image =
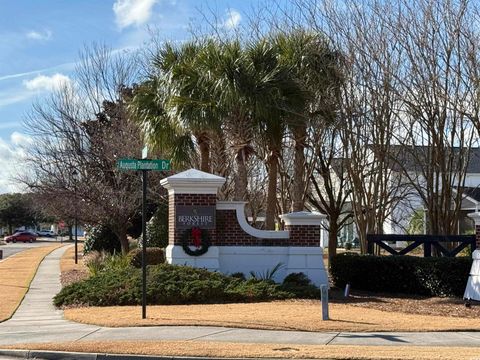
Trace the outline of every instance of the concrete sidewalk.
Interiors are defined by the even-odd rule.
[[[173,326],[149,327],[110,328],[79,324],[63,319],[63,311],[54,308],[52,304],[52,298],[61,289],[60,278],[60,259],[67,247],[63,247],[55,250],[45,258],[41,264],[26,296],[21,305],[11,319],[0,324],[0,346],[24,343],[79,341],[122,340],[192,340],[249,343],[272,343],[336,345],[389,345],[458,346],[480,347],[480,332],[421,332],[417,333],[407,332],[360,333],[334,332],[269,331],[232,328],[199,326]]]

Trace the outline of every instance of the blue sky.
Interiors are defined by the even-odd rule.
[[[234,28],[241,25],[244,20],[243,11],[249,9],[255,0],[210,1],[192,0],[9,0],[0,0],[0,193],[20,190],[11,177],[21,169],[21,160],[24,155],[24,148],[31,141],[21,123],[34,101],[39,101],[60,84],[69,80],[80,50],[86,45],[96,42],[106,44],[114,49],[138,47],[148,41],[152,28],[163,39],[178,40],[189,38],[188,27],[191,22],[202,22],[202,17],[199,8],[206,12],[213,8],[225,28]]]

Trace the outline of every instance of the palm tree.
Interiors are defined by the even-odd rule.
[[[205,72],[204,60],[215,46],[214,41],[200,41],[188,42],[176,48],[168,43],[154,60],[154,64],[163,71],[166,81],[167,97],[166,106],[172,117],[176,118],[188,128],[196,139],[200,155],[200,170],[210,173],[210,149],[211,133],[218,129],[218,118],[215,113],[214,103],[210,91],[211,86],[209,78]]]
[[[249,158],[254,152],[251,144],[253,135],[253,126],[249,101],[249,97],[251,89],[251,80],[247,71],[247,64],[245,54],[239,41],[233,40],[222,43],[210,41],[199,61],[202,65],[204,77],[202,83],[208,84],[209,94],[212,98],[213,110],[217,119],[220,123],[227,141],[234,155],[236,168],[234,200],[247,200],[248,173],[246,164]]]
[[[268,172],[267,204],[265,228],[271,230],[275,229],[275,216],[277,204],[277,192],[278,164],[282,148],[282,144],[286,129],[286,119],[296,117],[303,109],[305,105],[306,95],[301,85],[295,76],[291,66],[283,64],[279,61],[278,47],[270,41],[264,40],[251,44],[247,50],[250,64],[250,73],[254,75],[254,89],[251,93],[255,123],[259,129],[260,139],[269,152],[266,161]]]
[[[175,165],[181,168],[190,162],[194,152],[194,146],[191,133],[175,119],[170,117],[165,109],[165,102],[163,89],[160,81],[158,77],[152,77],[152,78],[135,87],[133,93],[134,95],[129,105],[129,109],[134,119],[141,125],[143,133],[146,135],[146,141],[162,154],[170,158]]]
[[[202,61],[210,46],[210,42],[187,42],[179,46],[166,43],[152,59],[152,72],[147,80],[137,88],[131,105],[137,120],[141,123],[150,143],[160,149],[167,150],[178,161],[184,164],[194,156],[192,137],[194,138],[199,150],[200,160],[200,170],[210,172],[210,133],[219,128],[213,104],[209,85],[205,76]]]
[[[292,211],[300,211],[304,210],[305,195],[307,187],[306,182],[307,177],[305,173],[306,166],[305,157],[306,142],[308,129],[312,127],[325,126],[332,122],[335,115],[336,101],[336,91],[338,91],[341,78],[338,68],[338,54],[331,49],[327,41],[318,33],[307,32],[303,30],[298,30],[287,34],[283,33],[275,33],[272,40],[278,48],[280,62],[285,66],[290,67],[296,77],[301,84],[308,100],[303,111],[287,117],[287,125],[292,135],[294,142],[294,170],[292,192]]]

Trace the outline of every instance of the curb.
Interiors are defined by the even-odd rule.
[[[0,349],[0,358],[2,356],[21,359],[50,360],[243,360],[240,358],[220,358],[198,357],[183,357],[165,356],[143,355],[116,354],[96,353],[65,352],[55,351],[20,350],[4,350]]]

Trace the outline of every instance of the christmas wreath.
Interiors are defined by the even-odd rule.
[[[208,235],[208,231],[205,229],[201,229],[197,227],[193,227],[193,228],[185,230],[182,237],[182,245],[183,249],[188,255],[193,256],[199,256],[204,254],[207,252],[210,245],[210,240]],[[190,245],[194,245],[192,246],[196,248],[193,251]],[[190,238],[193,239],[190,244]]]

